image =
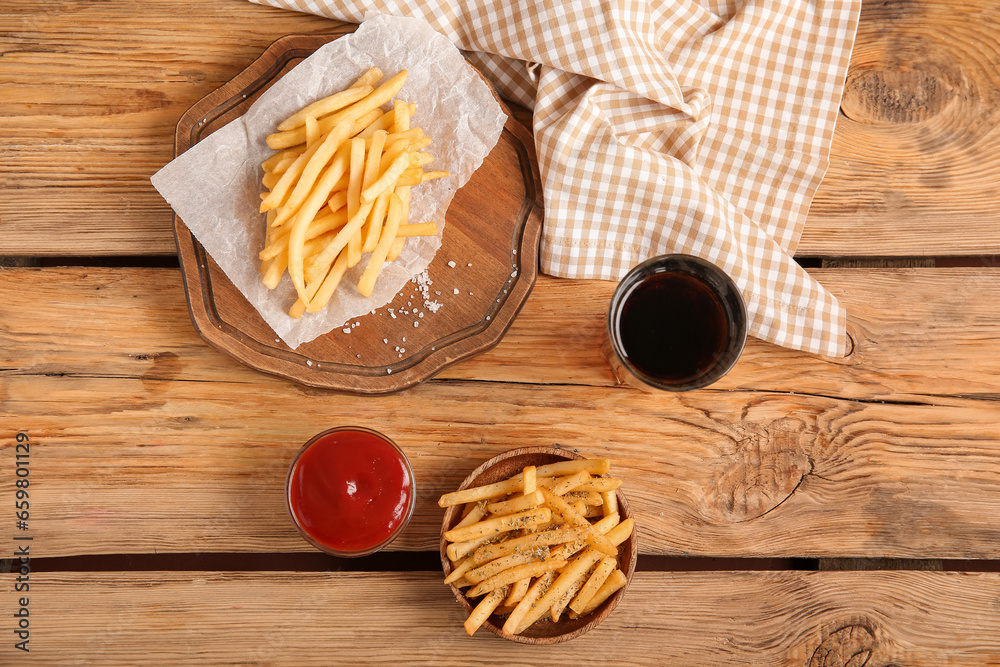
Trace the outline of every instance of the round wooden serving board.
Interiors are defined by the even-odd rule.
[[[433,313],[426,309],[419,287],[410,282],[392,303],[293,350],[285,346],[213,261],[177,215],[174,219],[175,235],[190,313],[198,333],[210,344],[248,366],[307,385],[357,393],[374,394],[401,390],[430,378],[450,364],[496,346],[526,300],[536,279],[543,208],[541,184],[531,134],[505,110],[509,118],[498,142],[468,183],[456,193],[447,213],[442,245],[428,269],[431,300],[442,305]],[[175,140],[176,156],[242,114],[273,82],[323,45],[352,31],[352,26],[328,35],[291,35],[278,40],[242,73],[191,107],[178,122]],[[356,322],[349,334],[342,331]],[[416,316],[414,306],[424,314]]]

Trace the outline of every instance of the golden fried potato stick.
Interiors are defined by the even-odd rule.
[[[499,515],[509,514],[533,508],[541,505],[544,500],[544,496],[541,492],[536,490],[534,494],[520,495],[508,500],[488,504],[486,508],[489,513]]]
[[[586,573],[602,556],[599,552],[593,549],[588,549],[574,559],[564,568],[556,568],[562,571],[547,591],[524,616],[518,626],[517,633],[522,632],[529,627],[547,613],[550,613],[554,605],[561,600]]]
[[[599,607],[603,602],[627,583],[627,579],[621,570],[616,568],[586,606],[578,613],[570,612],[569,617],[576,618],[591,613]]]
[[[531,577],[519,580],[512,585],[509,593],[504,601],[504,605],[513,607],[526,595],[531,583]]]
[[[513,567],[479,583],[466,593],[470,597],[478,597],[493,590],[512,584],[524,578],[539,576],[547,572],[564,568],[568,562],[563,560],[538,561]]]
[[[373,292],[375,283],[388,254],[402,215],[402,202],[393,192],[389,198],[388,210],[384,227],[377,244],[370,257],[357,287],[359,293],[368,298]]]
[[[577,527],[551,529],[481,546],[475,550],[473,556],[477,566],[519,551],[529,551],[538,547],[556,545],[576,541],[583,541],[586,534],[586,529]]]
[[[306,143],[307,147],[314,145],[321,137],[321,133],[316,119],[310,116],[306,118],[305,126],[306,132]]]
[[[507,594],[507,587],[503,587],[492,591],[476,606],[464,624],[465,630],[469,636],[472,636],[494,611]]]
[[[535,604],[538,599],[544,595],[551,586],[557,575],[553,570],[542,575],[534,582],[515,608],[508,617],[502,629],[505,634],[517,634],[517,629],[525,615]]]
[[[590,576],[581,588],[573,600],[569,604],[570,611],[580,614],[615,569],[617,564],[614,558],[605,557],[596,566]]]
[[[284,121],[278,124],[277,129],[281,131],[292,130],[307,124],[310,117],[315,122],[318,118],[342,109],[370,94],[374,89],[372,85],[364,85],[351,87],[310,104],[294,114]]]
[[[306,275],[307,282],[311,282],[323,276],[340,252],[347,244],[352,236],[360,230],[370,211],[372,205],[364,204],[355,216],[351,217],[346,225],[340,229],[337,235],[318,257],[312,268]]]
[[[549,508],[536,508],[512,514],[490,518],[468,526],[447,531],[444,535],[445,539],[452,542],[466,541],[487,535],[515,530],[528,526],[546,522],[551,520],[552,512]]]
[[[544,560],[548,557],[550,550],[546,547],[540,547],[530,550],[513,553],[465,571],[465,578],[473,584],[477,584],[506,570],[516,566]]]
[[[282,162],[290,158],[294,161],[301,153],[302,151],[296,148],[292,148],[276,153],[262,163],[262,169],[266,172],[271,172]]]
[[[355,216],[361,207],[360,195],[364,182],[366,155],[366,141],[358,136],[351,140],[351,163],[348,175],[347,204],[349,216]],[[348,256],[348,268],[353,267],[361,257],[361,228],[349,239],[347,248]]]
[[[366,187],[376,180],[382,154],[386,141],[387,135],[386,131],[377,131],[372,135],[365,164],[361,187]],[[369,252],[374,250],[378,240],[378,235],[381,229],[388,203],[387,199],[380,209],[377,199],[368,220],[363,228],[363,241],[360,251]]]

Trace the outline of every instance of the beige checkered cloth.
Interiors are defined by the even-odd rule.
[[[541,262],[544,272],[563,277],[616,279],[647,257],[676,251],[698,255],[723,267],[741,288],[748,307],[753,335],[784,346],[834,356],[845,353],[845,314],[835,299],[791,259],[813,196],[827,168],[829,150],[860,9],[860,0],[481,0],[253,0],[356,23],[374,12],[422,18],[460,47],[508,99],[534,109],[533,126],[546,202]]]

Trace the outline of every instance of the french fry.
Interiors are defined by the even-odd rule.
[[[519,633],[518,628],[523,618],[532,608],[538,599],[544,595],[551,586],[557,575],[554,571],[549,571],[537,579],[531,586],[515,608],[508,617],[501,630],[506,634],[515,634]]]
[[[535,533],[479,547],[474,551],[474,558],[477,566],[519,551],[528,551],[543,546],[549,546],[584,540],[586,533],[586,529],[575,527],[559,528]]]
[[[449,544],[446,551],[448,556],[452,561],[456,561],[462,558],[466,555],[474,551],[481,546],[496,542],[507,536],[505,532],[500,534],[490,535],[480,538]]]
[[[438,505],[442,508],[482,500],[490,500],[523,490],[523,480],[517,477],[490,484],[448,493],[441,496],[438,501]]]
[[[361,201],[365,203],[373,202],[381,193],[393,187],[401,174],[408,166],[409,156],[401,153],[375,181],[361,192]]]
[[[586,605],[580,613],[571,613],[569,617],[574,618],[591,613],[613,594],[623,587],[627,582],[627,578],[621,570],[615,569],[602,586]]]
[[[566,560],[546,560],[515,566],[479,583],[466,593],[468,597],[478,597],[488,592],[514,583],[524,578],[539,576],[549,571],[560,570],[568,564]]]
[[[396,234],[397,238],[403,237],[424,236],[432,236],[437,234],[438,230],[436,223],[432,222],[423,223],[403,224],[398,227]]]
[[[370,257],[357,287],[360,294],[367,297],[371,296],[376,281],[388,254],[402,215],[402,202],[393,192],[389,198],[388,210],[384,227],[377,244]]]
[[[452,583],[463,577],[466,573],[474,568],[475,564],[471,556],[470,556],[455,565],[455,566],[451,573],[445,578],[444,583]]]
[[[573,599],[569,604],[569,608],[575,613],[580,614],[614,570],[616,567],[616,563],[614,559],[609,557],[604,557],[596,566],[590,576]]]
[[[452,542],[465,541],[492,534],[510,531],[551,520],[552,512],[547,508],[536,508],[512,514],[490,518],[471,525],[450,530],[444,534],[445,539]]]
[[[588,549],[566,566],[546,592],[525,615],[518,626],[518,634],[540,619],[554,607],[573,587],[601,557],[601,553],[594,549]]]
[[[472,636],[494,611],[504,599],[507,594],[507,587],[503,587],[492,591],[477,605],[464,624],[465,630],[469,636]]]
[[[624,542],[631,535],[634,528],[634,520],[630,517],[617,525],[609,531],[605,536],[612,545],[617,546]]]
[[[535,466],[526,466],[522,472],[523,486],[523,494],[528,495],[536,492],[536,481],[537,479],[536,474],[537,470]]]
[[[311,116],[307,117],[305,122],[306,138],[306,144],[308,148],[313,145],[320,139],[321,135],[318,124],[315,118]]]
[[[491,503],[486,506],[486,510],[492,514],[500,515],[518,512],[536,507],[544,502],[544,497],[542,493],[536,490],[534,493],[525,495],[518,496],[509,500]]]
[[[617,512],[618,505],[617,500],[617,494],[613,491],[605,491],[600,494],[602,499],[603,511],[604,515],[606,516]]]
[[[580,485],[584,482],[590,479],[590,475],[586,470],[582,470],[574,474],[566,477],[561,480],[550,489],[554,495],[561,496]]]
[[[294,114],[277,126],[279,131],[288,131],[307,124],[310,118],[315,122],[317,118],[324,116],[339,110],[361,99],[375,90],[371,85],[356,85],[312,103]]]
[[[524,597],[528,590],[532,581],[530,577],[515,582],[511,587],[507,597],[505,599],[503,604],[513,608]]]
[[[483,503],[475,503],[473,504],[469,504],[469,510],[461,520],[455,527],[458,528],[473,524],[481,520],[486,515],[486,510]]]
[[[546,547],[539,547],[528,551],[521,551],[493,560],[474,568],[463,571],[467,580],[475,584],[485,580],[515,566],[526,564],[546,559],[550,550]]]

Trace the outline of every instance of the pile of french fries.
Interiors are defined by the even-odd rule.
[[[482,598],[463,626],[470,636],[493,614],[506,616],[502,631],[515,636],[546,617],[557,623],[561,617],[577,618],[591,613],[627,582],[618,562],[618,547],[630,537],[635,526],[632,518],[620,521],[616,492],[622,481],[601,476],[611,471],[608,458],[564,461],[536,467],[530,466],[508,480],[446,494],[438,500],[441,507],[464,505],[461,521],[444,534],[452,568],[444,582],[468,589],[465,594],[469,599]]]
[[[259,255],[264,284],[274,290],[287,269],[298,296],[288,313],[297,319],[305,312],[318,312],[326,307],[347,270],[360,262],[364,253],[371,253],[356,289],[364,296],[370,296],[385,261],[392,261],[401,253],[407,237],[438,234],[435,222],[409,224],[410,188],[428,180],[448,176],[448,172],[422,170],[434,158],[422,151],[431,141],[419,127],[409,127],[416,106],[396,99],[391,110],[382,109],[401,90],[409,72],[404,70],[380,84],[383,74],[378,68],[370,69],[349,88],[308,105],[278,125],[278,132],[267,136],[268,147],[279,151],[264,162],[260,211],[267,213],[267,242]]]

